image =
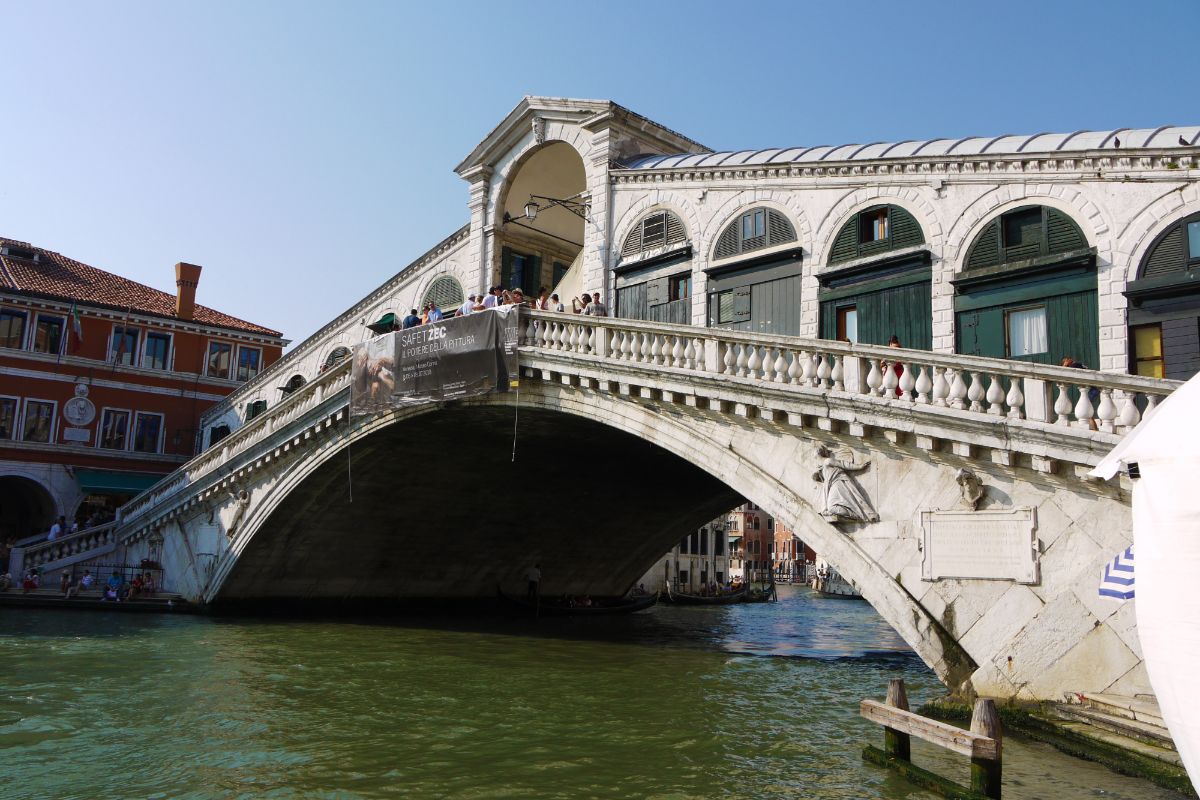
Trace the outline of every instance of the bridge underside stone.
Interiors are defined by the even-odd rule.
[[[534,562],[542,565],[544,593],[619,595],[678,539],[739,502],[740,496],[712,476],[646,440],[579,417],[521,408],[516,437],[516,461],[512,461],[514,420],[511,407],[465,409],[451,408],[394,424],[353,445],[348,459],[340,454],[317,469],[279,505],[253,537],[221,589],[217,601],[296,598],[317,599],[494,598],[498,586],[523,592],[522,572]]]

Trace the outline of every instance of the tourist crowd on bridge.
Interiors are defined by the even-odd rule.
[[[500,286],[492,286],[486,294],[472,294],[459,306],[451,312],[444,311],[435,301],[428,301],[420,311],[414,308],[403,318],[398,326],[393,322],[393,329],[407,329],[452,317],[460,317],[501,307],[524,306],[537,310],[565,313],[568,309],[557,294],[551,294],[547,288],[541,287],[537,297],[527,297],[521,288],[505,289]],[[609,316],[608,307],[602,302],[600,293],[583,293],[571,301],[571,313],[604,317]]]

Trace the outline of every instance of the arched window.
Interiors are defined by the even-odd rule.
[[[461,286],[455,278],[448,276],[441,276],[434,281],[427,290],[421,303],[421,307],[431,301],[437,304],[440,309],[451,310],[463,304],[465,297]]]
[[[287,382],[284,386],[279,387],[284,396],[287,396],[304,386],[307,382],[303,375],[294,374]]]
[[[967,252],[963,271],[954,278],[957,350],[961,353],[1055,365],[1068,358],[1091,369],[1099,368],[1099,334],[1095,256],[1078,225],[1066,213],[1046,206],[1032,205],[1011,210],[990,221],[975,238]]]
[[[759,207],[750,209],[744,212],[722,232],[718,238],[714,252],[713,259],[722,259],[753,251],[796,241],[795,229],[783,214],[770,208]]]
[[[322,371],[330,369],[348,358],[351,354],[350,348],[339,346],[332,351],[326,359],[322,366]]]
[[[1047,206],[1026,206],[1005,213],[988,224],[975,239],[965,260],[965,270],[980,269],[1083,250],[1088,247],[1086,239],[1077,224],[1065,213]]]
[[[875,206],[860,212],[845,223],[833,241],[828,262],[831,265],[924,243],[923,231],[911,214],[899,206],[889,204]]]
[[[1136,280],[1129,282],[1124,293],[1128,299],[1129,345],[1129,370],[1133,374],[1187,381],[1200,369],[1200,213],[1194,213],[1175,223],[1157,237],[1140,263]]]
[[[627,237],[622,247],[621,258],[630,258],[650,249],[681,243],[686,240],[686,230],[681,220],[670,211],[660,210],[650,214],[637,223]]]

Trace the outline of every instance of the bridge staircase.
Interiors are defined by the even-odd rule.
[[[60,537],[54,540],[42,540],[14,548],[10,558],[9,572],[17,584],[29,568],[36,568],[43,578],[52,575],[56,578],[63,569],[72,569],[77,573],[89,565],[104,563],[117,548],[118,542],[115,533],[116,523],[107,523]]]
[[[1131,750],[1144,756],[1181,767],[1182,762],[1162,717],[1158,704],[1152,696],[1140,695],[1133,697],[1099,693],[1093,694],[1075,693],[1070,702],[1057,704],[1051,710],[1064,729],[1082,737]]]

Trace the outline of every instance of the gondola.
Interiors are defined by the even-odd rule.
[[[774,582],[762,588],[751,589],[745,596],[743,602],[750,603],[761,603],[778,601],[777,593]]]
[[[634,596],[626,598],[604,598],[595,601],[589,606],[576,606],[565,604],[561,598],[544,596],[536,602],[527,598],[507,594],[498,588],[498,596],[509,603],[531,613],[541,616],[590,616],[624,614],[632,613],[649,608],[658,602],[659,594]]]
[[[689,594],[673,591],[668,587],[667,596],[664,602],[682,605],[726,605],[739,603],[744,601],[749,591],[749,585],[743,585],[739,590],[726,594],[707,596]]]

